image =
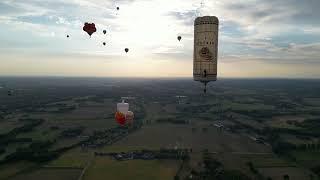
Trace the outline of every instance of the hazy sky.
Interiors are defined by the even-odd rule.
[[[219,77],[301,77],[320,78],[320,0],[179,0],[0,0],[0,75],[32,75],[67,76],[95,76],[188,77],[192,77],[193,37],[193,22],[196,16],[205,15],[216,15],[220,20],[219,55]],[[90,38],[82,29],[84,22],[95,22],[98,31]],[[181,43],[176,39],[179,34],[183,37]],[[124,48],[130,48],[129,54],[124,53]],[[102,33],[103,29],[107,29],[107,36]],[[121,11],[115,10],[118,5]],[[102,42],[106,42],[106,46],[102,46]],[[71,38],[65,38],[68,33]]]

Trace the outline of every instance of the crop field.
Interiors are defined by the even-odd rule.
[[[271,153],[236,153],[238,152],[232,153],[226,153],[220,152],[222,153],[212,153],[211,156],[216,159],[217,159],[223,163],[226,167],[230,169],[245,170],[249,173],[247,163],[249,162],[253,163],[253,166],[257,168],[264,167],[288,167],[293,166],[293,165],[277,157]]]
[[[16,174],[26,170],[37,166],[36,164],[28,162],[22,161],[20,162],[12,163],[0,166],[0,179],[5,179],[13,176],[16,175]]]
[[[146,161],[142,160],[120,161],[113,160],[108,157],[100,157],[94,159],[93,164],[89,167],[84,176],[84,180],[88,180],[92,179],[97,180],[103,180],[107,179],[122,180],[132,179],[143,180],[171,180],[175,174],[178,167],[178,163],[174,161],[168,161],[152,160]]]
[[[17,138],[30,138],[34,141],[42,141],[51,140],[51,141],[57,138],[58,138],[60,131],[55,131],[48,129],[39,130],[41,129],[37,130],[36,130],[26,133],[22,133],[17,136]]]
[[[22,125],[22,123],[18,121],[4,121],[0,122],[0,130],[1,134],[4,134],[12,130],[13,129]]]
[[[300,115],[298,116],[277,116],[273,117],[270,121],[267,122],[271,127],[280,128],[294,129],[298,129],[300,127],[298,127],[293,124],[289,124],[288,121],[302,122],[306,119],[313,117],[309,115]]]
[[[56,159],[47,164],[46,167],[59,167],[76,168],[84,168],[92,156],[94,154],[91,152],[81,150],[81,148],[75,148],[77,149],[73,149],[65,153]]]
[[[247,104],[243,103],[226,103],[226,105],[234,110],[243,110],[247,111],[260,110],[273,110],[274,108],[274,106],[262,104],[258,104],[248,103]]]
[[[314,106],[318,106],[319,108],[320,104],[320,98],[304,98],[303,101],[306,105]]]
[[[305,167],[310,167],[319,166],[320,164],[320,152],[318,151],[294,151],[290,153],[295,158],[297,162]]]
[[[269,167],[271,168],[259,168],[258,170],[263,176],[272,178],[272,180],[283,180],[283,176],[285,175],[289,175],[290,179],[291,180],[306,180],[310,179],[310,174],[313,174],[309,171],[301,168],[291,167],[281,167],[283,168],[277,167],[273,168]]]
[[[10,179],[15,180],[77,180],[80,174],[81,170],[82,169],[78,169],[64,168],[66,169],[60,168],[40,168],[40,169],[26,173],[20,174]]]
[[[129,135],[128,137],[114,144],[118,146],[146,147],[163,148],[191,148],[195,151],[199,152],[205,149],[207,149],[212,152],[256,152],[254,153],[270,152],[270,147],[257,143],[246,137],[225,131],[219,132],[216,127],[199,126],[185,125],[157,124],[155,125],[145,126],[139,131]],[[191,128],[195,128],[196,130],[194,133]],[[207,127],[205,131],[202,128]]]

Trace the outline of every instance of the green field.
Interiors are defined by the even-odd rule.
[[[85,166],[92,156],[92,153],[88,152],[84,152],[79,148],[68,151],[55,160],[52,161],[46,166],[51,167],[65,167],[80,168],[84,168]]]
[[[305,167],[312,167],[318,165],[320,165],[320,152],[304,151],[292,151],[290,154],[295,158],[297,162]]]
[[[20,162],[14,163],[2,165],[0,167],[0,179],[5,179],[9,177],[11,177],[23,171],[37,166],[36,164],[28,162],[22,161]]]
[[[306,105],[315,106],[320,106],[320,98],[304,98],[303,101]]]
[[[22,174],[20,174],[12,178],[9,179],[12,180],[33,180],[37,179],[46,180],[77,180],[81,172],[81,169],[63,169],[45,168],[40,168],[40,169],[26,173]]]
[[[234,110],[246,111],[261,110],[259,111],[264,110],[273,110],[274,108],[274,106],[262,104],[257,104],[251,103],[247,104],[241,103],[226,103],[226,107],[227,106],[233,109]]]
[[[271,168],[259,168],[258,170],[263,176],[272,178],[272,180],[283,180],[283,176],[287,174],[291,175],[290,176],[290,180],[309,180],[310,178],[309,179],[310,174],[313,174],[309,171],[305,170],[301,168],[293,167],[279,167],[273,168],[269,167]]]
[[[17,138],[32,138],[33,141],[46,141],[50,140],[51,141],[55,139],[59,136],[60,132],[61,131],[55,131],[47,129],[45,130],[35,130],[27,133],[23,133],[18,135]]]
[[[108,157],[98,157],[100,158],[95,158],[93,164],[89,168],[84,176],[84,180],[92,180],[90,179],[99,180],[104,180],[108,179],[113,180],[128,180],[126,179],[135,180],[133,179],[142,180],[172,180],[177,170],[178,166],[177,162],[173,161],[166,161],[154,160],[146,161],[142,160],[120,161],[113,160]]]

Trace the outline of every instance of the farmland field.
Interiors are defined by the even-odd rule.
[[[135,133],[131,135],[125,139],[114,144],[117,146],[139,147],[164,148],[191,148],[195,151],[199,152],[205,149],[209,149],[209,151],[218,152],[270,152],[270,148],[266,146],[256,143],[249,139],[245,137],[240,136],[227,132],[219,132],[216,127],[209,127],[207,131],[203,132],[204,125],[197,126],[187,125],[171,125],[166,124],[162,125],[157,124],[143,127],[140,131]],[[198,130],[196,132],[192,132],[192,128],[196,128]]]
[[[97,180],[113,179],[122,180],[131,179],[148,180],[152,179],[157,180],[170,180],[175,174],[179,165],[174,161],[168,161],[152,160],[146,161],[142,160],[122,161],[117,161],[113,160],[108,157],[102,157],[100,158],[95,158],[93,163],[87,171],[84,177],[84,180],[94,179]]]
[[[31,172],[16,176],[10,179],[15,180],[32,180],[36,179],[53,180],[77,180],[80,174],[81,170],[82,169],[62,169],[46,168],[42,168]]]

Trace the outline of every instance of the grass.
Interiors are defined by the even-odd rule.
[[[22,161],[20,162],[14,163],[2,165],[0,167],[0,179],[4,179],[12,176],[20,172],[25,170],[36,166],[36,164],[29,162]]]
[[[15,128],[20,127],[24,124],[17,121],[13,121],[5,120],[7,121],[2,120],[0,123],[0,134],[5,134],[9,132]]]
[[[255,158],[250,158],[250,161],[253,162],[254,166],[259,168],[274,167],[283,167],[294,166],[294,165],[287,162],[286,161],[279,158],[273,157],[267,157],[269,158],[264,157],[258,158],[260,157],[253,157]]]
[[[151,150],[157,150],[161,149],[159,147],[143,146],[127,146],[117,145],[113,145],[111,146],[105,146],[102,148],[101,149],[97,149],[97,151],[106,152],[126,152],[130,151],[146,149]]]
[[[92,153],[90,152],[84,152],[79,148],[68,151],[59,157],[59,158],[50,162],[47,166],[50,167],[61,167],[80,168],[84,168],[86,164],[90,159],[90,156],[92,156]]]
[[[304,103],[306,103],[307,105],[314,106],[320,106],[320,98],[305,98],[303,99]]]
[[[252,104],[235,103],[231,103],[227,105],[232,108],[234,110],[253,111],[251,110],[273,110],[274,108],[274,106],[261,104],[256,104],[250,103]]]
[[[21,134],[18,135],[17,138],[32,138],[33,141],[42,141],[53,140],[58,137],[58,136],[60,132],[61,131],[44,130],[33,130],[33,131]]]
[[[289,153],[294,157],[295,157],[296,161],[300,164],[306,167],[312,167],[318,165],[320,165],[320,152],[308,151],[293,151]]]
[[[97,157],[94,161],[90,168],[87,171],[84,177],[84,180],[88,180],[92,179],[99,180],[111,179],[124,180],[128,179],[135,180],[133,179],[146,180],[162,180],[173,179],[174,176],[177,170],[177,164],[173,161],[169,161],[149,160],[147,161],[143,160],[117,161],[113,160],[108,157]]]
[[[301,127],[298,127],[293,124],[289,124],[286,122],[291,121],[302,122],[306,119],[311,118],[312,116],[305,114],[301,114],[303,115],[293,116],[277,116],[273,117],[271,121],[268,122],[268,125],[272,126],[270,127],[278,128],[295,129],[301,129]]]
[[[9,179],[13,180],[44,180],[42,179],[49,180],[77,180],[81,172],[81,169],[57,169],[45,168],[41,168],[30,172],[27,172],[23,174],[20,174],[12,178]]]

